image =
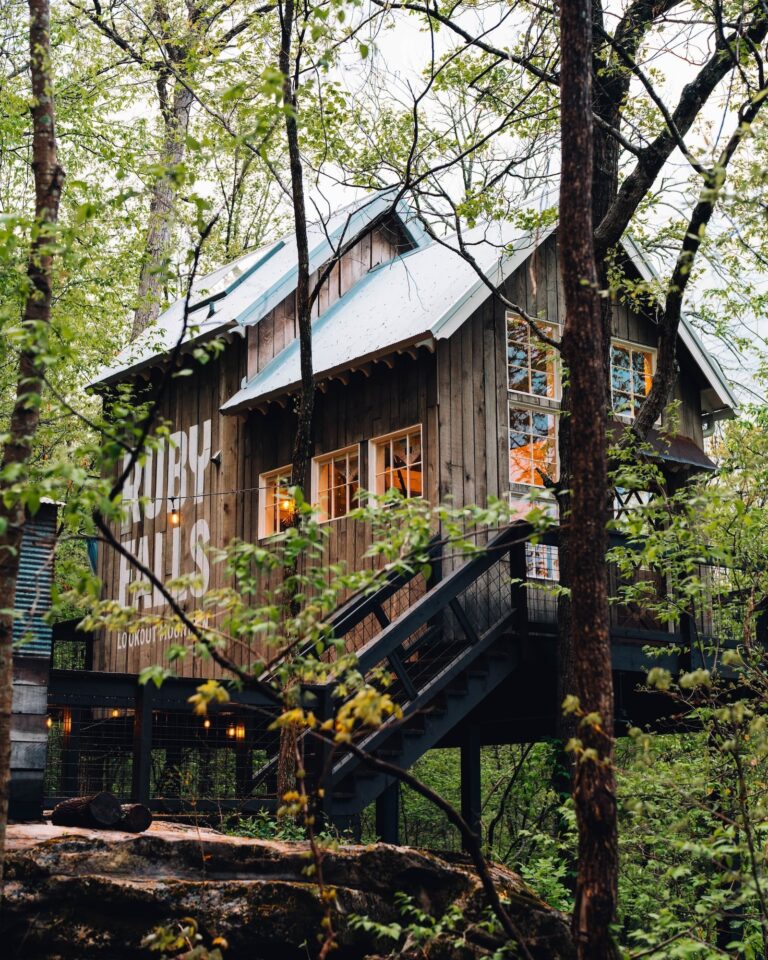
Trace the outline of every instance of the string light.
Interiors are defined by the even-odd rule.
[[[234,726],[229,726],[226,732],[228,737],[234,738],[236,734],[236,730]]]
[[[51,729],[53,725],[53,721],[52,717],[48,716],[46,720],[46,725],[49,730]]]
[[[111,715],[114,719],[119,717],[119,710],[116,708],[111,711]]]
[[[179,525],[181,521],[180,512],[176,507],[175,502],[175,498],[173,497],[169,499],[171,499],[171,510],[169,516],[169,521],[171,525],[175,526]]]
[[[206,718],[203,722],[203,726],[206,730],[211,728],[211,722],[209,718]]]

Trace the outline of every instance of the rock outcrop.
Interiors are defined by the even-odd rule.
[[[298,960],[313,956],[324,911],[316,884],[305,874],[310,858],[307,844],[234,838],[207,829],[156,823],[143,835],[37,825],[20,825],[9,827],[5,897],[0,915],[3,957],[23,957],[27,960],[77,960],[152,957],[140,941],[157,925],[171,925],[188,916],[195,919],[207,942],[217,935],[227,939],[226,960]],[[402,922],[394,897],[399,891],[411,896],[415,904],[436,918],[457,907],[463,917],[458,931],[439,935],[428,951],[431,960],[469,960],[490,954],[500,942],[477,924],[488,916],[479,882],[468,864],[413,849],[383,845],[344,846],[327,853],[323,866],[325,881],[338,891],[339,960],[388,955],[398,944],[351,926],[349,914],[363,915],[380,923]],[[533,895],[517,875],[501,867],[493,867],[494,879],[526,944],[517,955],[538,960],[568,960],[575,955],[565,919]],[[400,947],[402,957],[424,956],[406,943]]]

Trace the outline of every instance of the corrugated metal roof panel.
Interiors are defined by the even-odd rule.
[[[448,338],[489,295],[490,291],[471,264],[458,251],[456,237],[450,237],[409,252],[372,270],[313,324],[313,363],[317,376],[344,369],[389,350],[428,340]],[[495,223],[469,230],[463,238],[480,269],[494,283],[499,284],[524,262],[542,240],[552,232],[554,225],[534,233],[506,223]],[[224,412],[233,412],[254,402],[277,395],[298,384],[300,377],[298,340],[294,340],[255,377],[222,406]]]
[[[53,554],[55,543],[57,508],[54,504],[42,504],[37,513],[26,520],[20,552],[15,609],[17,615],[13,624],[13,642],[14,652],[26,655],[50,656],[52,627],[42,619],[50,611],[54,564]]]
[[[245,255],[233,263],[220,268],[195,284],[192,299],[193,309],[188,318],[187,341],[209,338],[236,325],[249,325],[257,322],[291,293],[296,286],[297,248],[294,234],[289,234],[280,240]],[[308,230],[311,270],[317,269],[332,256],[334,250],[350,241],[392,206],[394,190],[390,189],[367,196],[336,211],[327,221],[310,224]],[[169,352],[176,344],[183,331],[185,301],[181,298],[162,313],[156,324],[134,343],[125,348],[113,363],[100,372],[92,385],[116,382],[132,369],[138,369]],[[409,207],[401,201],[396,208],[396,213],[415,244],[425,244],[427,240],[422,227]],[[200,309],[200,303],[209,300],[208,309]]]

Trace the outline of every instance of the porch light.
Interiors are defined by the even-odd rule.
[[[244,725],[238,724],[235,729],[235,735],[236,739],[241,740],[245,740],[245,729]]]
[[[118,718],[120,714],[118,709],[117,708],[113,708],[111,712],[112,719],[113,718]]]
[[[226,732],[228,737],[233,738],[236,736],[236,731],[235,726],[229,726]]]

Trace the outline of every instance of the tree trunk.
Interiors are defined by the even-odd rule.
[[[90,796],[72,798],[61,802],[53,810],[51,816],[52,825],[101,829],[109,829],[117,826],[123,812],[119,803],[115,796],[108,792],[99,792]]]
[[[187,133],[193,96],[186,86],[175,80],[172,103],[168,104],[167,87],[167,77],[161,76],[157,83],[164,129],[162,155],[163,172],[153,186],[150,206],[149,221],[145,252],[141,267],[138,292],[138,302],[133,321],[131,340],[135,339],[159,317],[163,283],[171,250],[177,189],[173,171],[184,159]]]
[[[565,320],[561,351],[568,374],[570,497],[568,516],[561,517],[567,575],[571,592],[569,646],[574,688],[567,692],[578,697],[580,721],[577,732],[582,745],[574,767],[573,794],[579,834],[579,852],[573,925],[580,960],[602,960],[616,955],[609,928],[615,916],[617,885],[617,835],[613,751],[613,700],[605,554],[608,493],[606,419],[606,368],[603,355],[604,329],[594,251],[592,198],[593,146],[591,79],[592,47],[590,0],[565,0],[561,5],[561,129],[562,163],[558,241],[565,298]]]
[[[17,391],[2,457],[2,469],[18,469],[23,478],[39,423],[39,399],[43,385],[43,355],[47,347],[51,302],[52,256],[51,241],[58,218],[59,203],[64,174],[58,163],[55,135],[55,118],[50,51],[50,13],[48,0],[29,0],[30,22],[30,68],[33,100],[32,113],[32,160],[35,188],[35,229],[33,233],[27,272],[30,286],[23,317],[25,342],[18,357]],[[1,890],[10,783],[10,736],[13,668],[12,639],[13,618],[8,612],[15,604],[20,548],[26,516],[24,499],[20,494],[7,501],[0,499],[0,594],[3,610],[0,614],[0,886]]]
[[[298,105],[295,82],[291,74],[291,56],[295,11],[294,0],[287,0],[281,8],[281,40],[279,58],[279,68],[283,77],[283,103],[288,150],[294,223],[297,248],[297,280],[295,304],[300,354],[301,383],[297,407],[296,432],[293,445],[291,483],[307,492],[307,475],[311,452],[311,439],[315,394],[312,354],[312,342],[309,256],[302,159],[300,154],[297,117]],[[294,725],[286,725],[281,730],[277,774],[278,799],[296,786],[296,762],[298,731]],[[292,607],[293,599],[287,597],[287,608]],[[289,577],[295,570],[285,572]]]
[[[152,814],[149,808],[144,805],[139,803],[122,805],[121,812],[121,817],[115,825],[115,829],[128,832],[139,833],[148,829],[153,820]]]

